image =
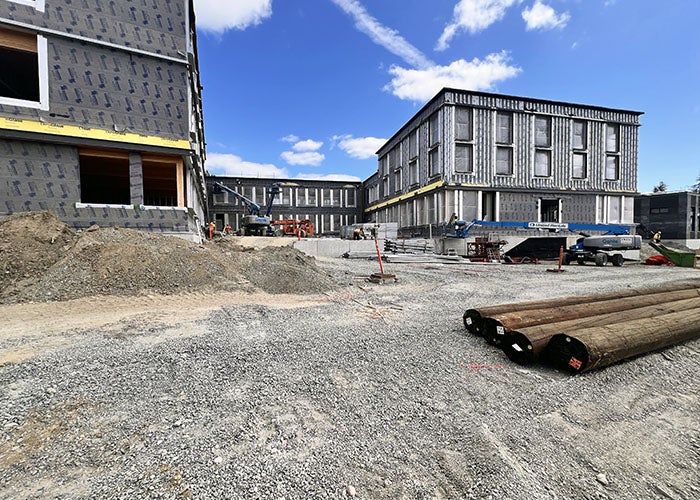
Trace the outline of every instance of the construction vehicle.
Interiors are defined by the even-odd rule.
[[[575,261],[580,265],[590,262],[594,262],[598,266],[604,266],[610,261],[612,265],[617,267],[622,266],[625,260],[640,260],[640,251],[643,238],[639,235],[611,235],[593,236],[585,236],[577,240],[577,243],[568,248],[564,253],[562,263],[567,265]]]
[[[307,219],[287,219],[285,220],[273,220],[272,225],[277,227],[274,231],[275,236],[294,235],[302,238],[312,236],[314,235],[314,226],[311,220]]]
[[[445,236],[464,238],[469,236],[470,231],[475,227],[489,227],[507,229],[545,230],[550,232],[567,231],[579,232],[598,231],[603,231],[612,235],[628,235],[632,234],[633,227],[629,225],[619,224],[601,224],[579,223],[503,221],[488,221],[475,219],[470,222],[459,220],[453,215],[446,227]]]
[[[279,194],[281,189],[278,184],[273,184],[266,189],[267,193],[267,203],[265,212],[261,214],[262,207],[253,201],[249,199],[232,189],[219,182],[214,182],[213,187],[214,193],[219,193],[225,191],[233,195],[240,200],[247,207],[249,214],[243,216],[241,220],[241,228],[243,235],[256,235],[261,236],[273,234],[270,215],[275,197]]]
[[[466,238],[474,227],[489,227],[507,229],[540,230],[552,232],[565,231],[579,232],[582,237],[573,245],[566,250],[563,255],[563,264],[567,265],[574,261],[582,265],[588,262],[595,262],[597,266],[604,266],[610,261],[615,266],[621,266],[625,260],[639,260],[642,238],[638,235],[633,235],[634,226],[621,224],[560,223],[556,222],[487,221],[474,219],[470,222],[459,220],[453,215],[446,229],[446,236]],[[591,236],[588,231],[598,231],[606,233],[600,236]]]

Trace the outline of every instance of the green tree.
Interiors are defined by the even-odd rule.
[[[696,182],[691,188],[693,192],[700,193],[700,174],[696,180]]]
[[[660,181],[659,184],[654,187],[653,190],[654,193],[662,192],[666,192],[667,190],[667,186],[664,181]]]

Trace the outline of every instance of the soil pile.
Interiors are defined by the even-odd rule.
[[[270,293],[314,293],[332,289],[335,283],[329,276],[318,269],[313,258],[308,257],[290,247],[255,249],[246,248],[223,241],[201,245],[175,237],[141,232],[122,228],[91,228],[85,231],[74,231],[50,212],[17,214],[0,222],[0,303],[35,301],[66,300],[95,295],[132,295],[152,293],[167,294],[198,291],[235,290],[249,291],[260,290]]]

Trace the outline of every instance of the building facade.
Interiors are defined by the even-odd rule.
[[[276,183],[280,188],[280,194],[273,199],[271,216],[272,220],[298,219],[309,219],[313,223],[315,234],[326,236],[339,236],[342,227],[362,222],[362,182],[358,182],[260,178],[207,176],[207,184],[209,195],[209,216],[216,224],[217,230],[221,230],[227,223],[235,231],[241,229],[241,217],[250,213],[249,207],[237,197],[225,191],[217,194],[213,183],[219,182],[262,207],[263,215],[268,204],[268,188]]]
[[[672,240],[693,249],[700,248],[700,193],[688,192],[661,192],[648,194],[639,194],[635,199],[635,222],[649,234],[661,231],[663,241]]]
[[[402,236],[426,236],[432,227],[443,224],[453,215],[465,220],[607,223],[634,223],[634,198],[637,188],[638,133],[640,112],[453,89],[444,89],[430,101],[378,151],[378,171],[365,181],[365,220],[380,222],[398,222]]]
[[[0,0],[0,217],[23,211],[51,210],[72,227],[119,226],[198,238],[206,207],[203,126],[193,4],[191,0],[160,2],[115,2],[56,0]]]

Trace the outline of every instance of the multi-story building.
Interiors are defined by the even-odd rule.
[[[219,182],[261,207],[263,215],[268,204],[268,188],[274,184],[280,186],[280,191],[273,201],[271,216],[272,220],[299,219],[309,219],[313,223],[315,233],[319,235],[334,236],[339,235],[342,227],[362,222],[362,182],[314,180],[207,176],[206,180],[209,191],[209,216],[216,224],[217,230],[221,230],[228,223],[234,231],[239,231],[242,216],[251,212],[249,206],[238,197],[225,191],[217,193],[213,186],[215,182]]]
[[[378,150],[378,171],[365,181],[366,197],[365,219],[380,222],[397,222],[403,235],[427,235],[430,228],[448,221],[453,214],[465,220],[606,223],[634,223],[634,199],[637,188],[638,133],[640,112],[454,89],[443,89]]]
[[[665,192],[641,194],[635,198],[635,222],[639,224],[641,228],[646,230],[648,235],[660,231],[664,241],[672,240],[693,249],[700,248],[700,193],[689,192]]]
[[[193,5],[192,0],[176,0],[164,2],[77,2],[69,0],[0,0],[0,217],[22,211],[50,210],[77,229],[92,225],[129,227],[197,238],[207,209],[203,162],[203,125]]]

